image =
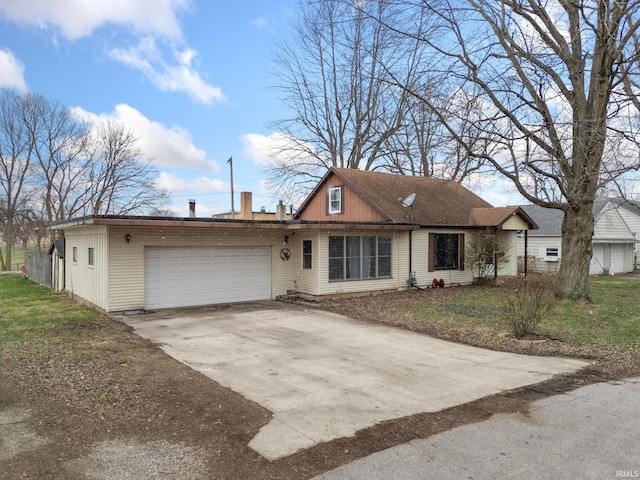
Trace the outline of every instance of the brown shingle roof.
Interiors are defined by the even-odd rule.
[[[438,226],[467,226],[473,224],[471,214],[473,208],[492,208],[491,205],[456,182],[429,177],[408,176],[349,169],[333,169],[334,173],[373,206],[383,213],[394,223],[405,223],[409,222],[421,225]],[[412,193],[416,194],[413,209],[403,206],[400,200],[405,198]],[[407,218],[411,212],[411,219]]]
[[[351,169],[332,168],[319,183],[300,209],[298,215],[319,191],[330,176],[335,175],[366,201],[391,223],[411,223],[423,226],[480,227],[499,226],[520,210],[516,207],[493,208],[490,204],[455,181],[446,180],[429,177],[408,176]],[[400,200],[407,198],[412,193],[416,194],[412,209],[404,206]]]

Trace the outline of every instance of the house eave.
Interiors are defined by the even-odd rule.
[[[59,230],[90,225],[122,226],[139,227],[182,227],[205,228],[239,228],[280,229],[287,228],[287,221],[218,219],[211,218],[191,217],[157,217],[135,216],[103,215],[105,216],[89,216],[76,219],[64,220],[50,224],[50,228],[54,230]]]

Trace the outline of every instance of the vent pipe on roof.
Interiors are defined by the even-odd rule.
[[[190,218],[194,218],[196,215],[196,200],[189,200],[189,216]]]

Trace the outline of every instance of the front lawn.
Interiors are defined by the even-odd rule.
[[[566,344],[626,352],[640,352],[640,278],[634,277],[610,276],[612,277],[591,277],[590,288],[592,303],[572,302],[566,301],[558,302],[551,312],[536,328],[537,334],[559,340]],[[498,332],[510,330],[509,320],[503,313],[501,305],[506,285],[496,287],[452,288],[444,298],[435,301],[429,300],[408,306],[411,313],[426,322],[457,326],[461,325],[482,329],[489,329]]]

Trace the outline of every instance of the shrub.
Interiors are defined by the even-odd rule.
[[[482,285],[492,282],[494,274],[498,268],[507,262],[509,249],[504,239],[497,236],[493,233],[482,231],[475,231],[470,234],[470,240],[465,250],[465,259],[471,266],[473,273],[473,284]]]
[[[538,324],[553,308],[555,304],[555,299],[552,282],[544,276],[531,276],[527,277],[517,277],[511,286],[506,292],[502,301],[503,312],[511,327],[512,333],[516,338],[521,339],[528,335],[533,334]]]

